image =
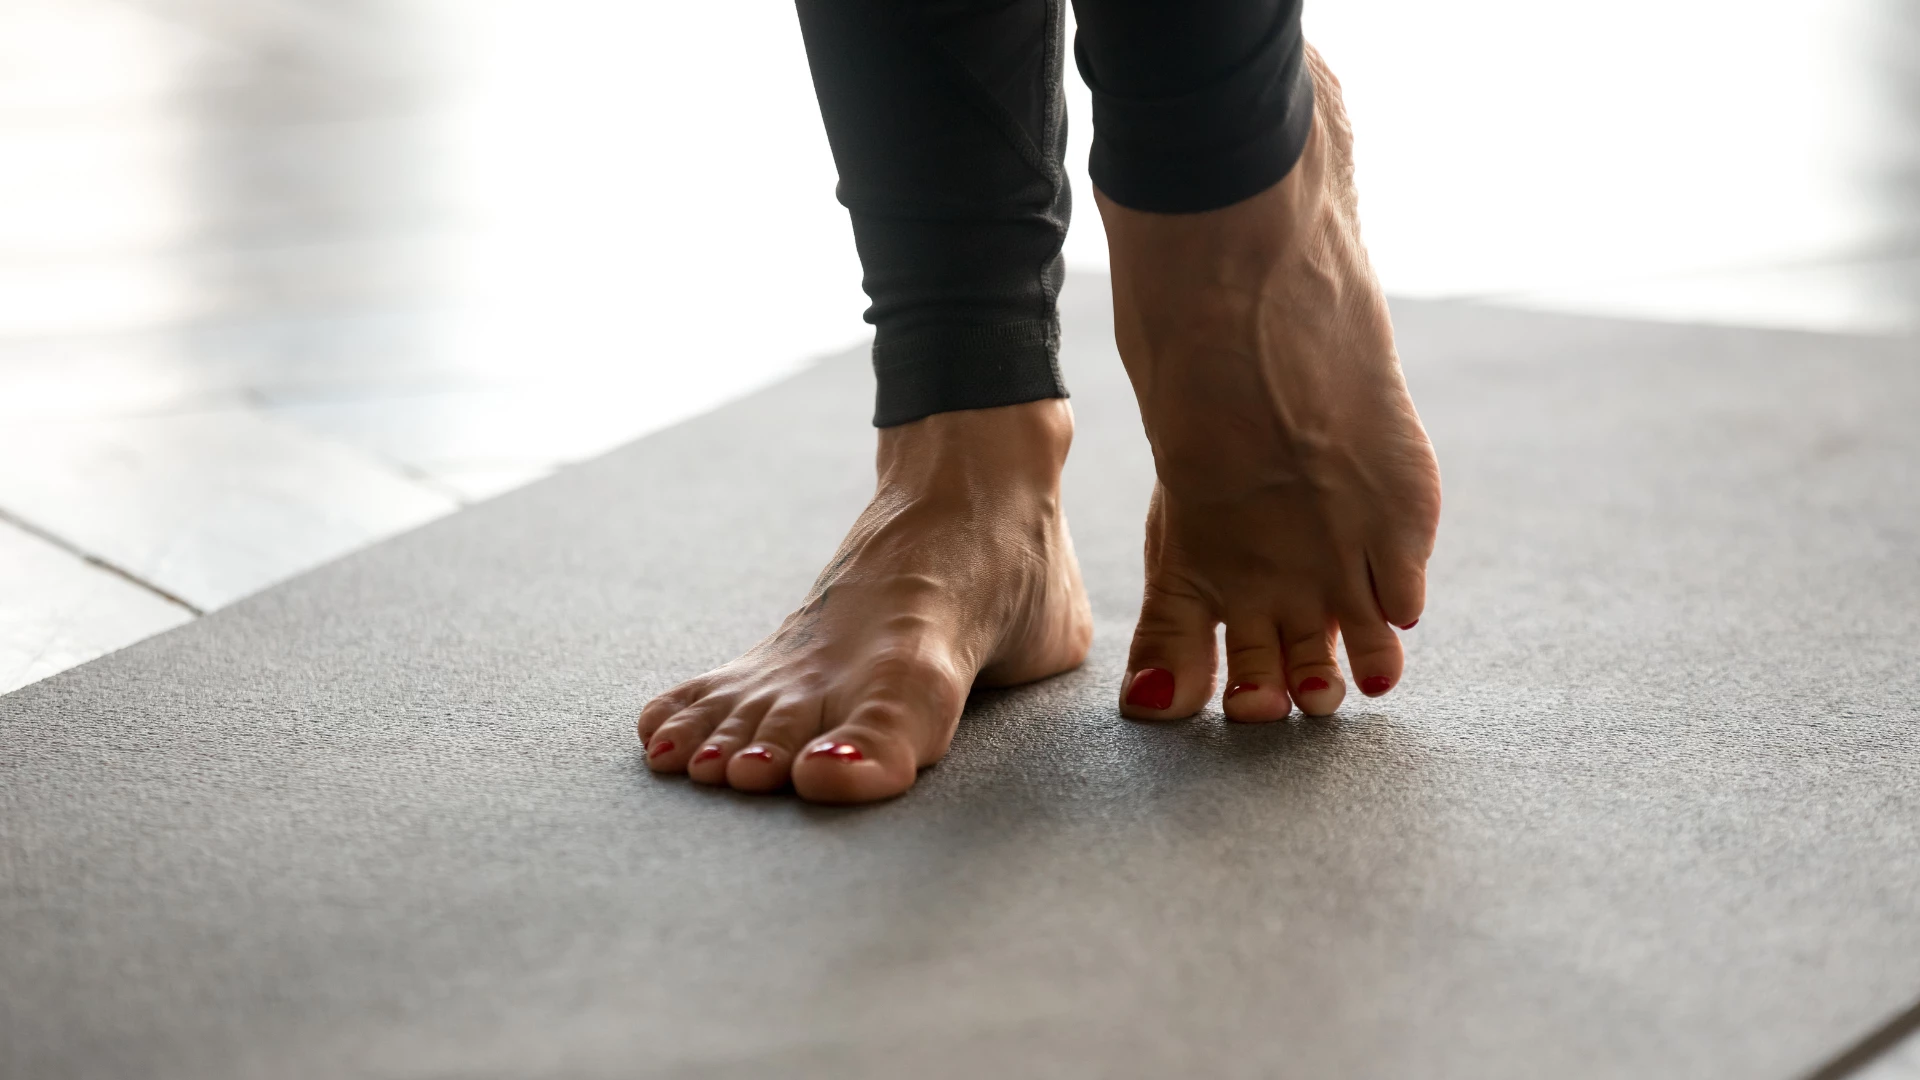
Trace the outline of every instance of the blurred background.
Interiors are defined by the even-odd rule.
[[[865,338],[858,270],[789,2],[646,4],[585,0],[0,0],[0,692],[208,612],[323,561],[522,484],[764,384]],[[1390,293],[1613,315],[1907,337],[1920,319],[1920,5],[1892,0],[1627,0],[1597,7],[1522,0],[1313,0],[1307,30],[1343,79],[1356,126],[1363,211],[1375,260]],[[1079,214],[1067,248],[1073,271],[1102,272],[1106,255],[1084,174],[1089,105],[1069,74]]]

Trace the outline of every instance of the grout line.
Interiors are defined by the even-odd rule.
[[[1916,1003],[1863,1038],[1821,1067],[1805,1076],[1803,1080],[1840,1080],[1883,1058],[1888,1052],[1920,1030],[1920,1003]]]
[[[205,611],[174,594],[104,559],[90,553],[0,508],[0,520],[79,558],[87,563],[112,574],[160,598],[185,610],[196,617],[204,615]]]

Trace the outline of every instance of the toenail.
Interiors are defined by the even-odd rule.
[[[1326,679],[1319,677],[1310,677],[1301,681],[1298,687],[1298,692],[1307,693],[1321,691],[1328,689],[1330,684]]]
[[[773,754],[768,748],[761,746],[749,746],[736,755],[736,759],[746,759],[768,761],[773,760]]]
[[[1236,683],[1227,690],[1223,700],[1230,699],[1241,692],[1256,691],[1260,688],[1258,684],[1254,683]]]
[[[697,752],[691,760],[695,763],[716,759],[722,756],[722,750],[716,745],[707,745]]]
[[[1140,671],[1134,676],[1126,696],[1126,704],[1154,710],[1165,710],[1172,706],[1176,680],[1171,672],[1162,669],[1148,668]]]
[[[1399,627],[1403,631],[1413,629],[1418,623],[1420,619],[1417,618]]]
[[[1368,696],[1377,696],[1383,694],[1389,690],[1393,684],[1390,678],[1383,676],[1370,676],[1362,680],[1361,684],[1362,692]]]
[[[816,747],[807,754],[808,758],[830,757],[847,762],[859,761],[864,759],[864,754],[858,747],[850,744],[836,743],[826,743]]]
[[[648,757],[657,757],[672,751],[675,744],[670,740],[658,740],[648,747]]]

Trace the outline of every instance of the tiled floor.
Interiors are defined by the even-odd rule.
[[[23,0],[0,11],[0,518],[0,692],[239,598],[271,582],[709,407],[860,337],[858,275],[789,8],[767,4],[760,19],[599,3],[378,2],[348,6],[297,0]],[[728,58],[688,46],[725,38]]]
[[[74,665],[130,642],[186,622],[194,616],[192,610],[126,580],[121,576],[6,520],[0,520],[0,639],[0,671],[22,684]]]
[[[699,411],[861,338],[859,278],[789,3],[637,5],[604,0],[17,0],[0,9],[0,692],[222,606],[276,580]],[[1626,0],[1601,9],[1518,0],[1347,0],[1310,6],[1309,31],[1343,76],[1356,125],[1369,241],[1390,290],[1606,313],[1905,335],[1920,326],[1920,12],[1895,0]],[[1103,238],[1086,199],[1067,254],[1081,270],[1105,264]],[[1074,161],[1084,161],[1088,102],[1074,83]]]

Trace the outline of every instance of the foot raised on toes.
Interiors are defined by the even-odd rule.
[[[1409,628],[1420,617],[1441,502],[1437,460],[1401,376],[1387,308],[1361,243],[1352,178],[1351,137],[1337,82],[1309,48],[1317,114],[1303,157],[1281,184],[1222,210],[1177,216],[1136,212],[1099,197],[1111,253],[1117,339],[1152,443],[1158,479],[1147,523],[1145,595],[1121,692],[1123,713],[1141,719],[1181,718],[1199,710],[1214,693],[1216,627],[1224,623],[1229,678],[1222,705],[1231,720],[1266,721],[1286,716],[1295,702],[1306,714],[1327,715],[1341,705],[1347,685],[1335,657],[1336,638],[1344,637],[1349,664],[1363,694],[1379,697],[1400,682],[1404,655],[1394,627]]]

